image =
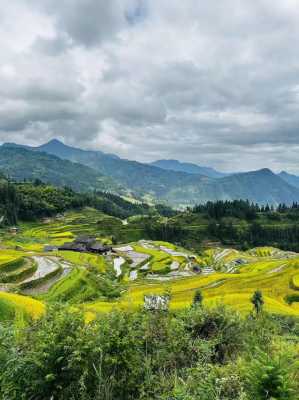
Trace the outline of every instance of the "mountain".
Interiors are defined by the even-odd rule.
[[[294,174],[290,174],[284,171],[283,171],[277,175],[284,180],[284,181],[297,188],[299,188],[299,176],[293,175]]]
[[[299,189],[292,186],[268,169],[236,174],[222,178],[205,181],[196,187],[186,185],[183,190],[174,187],[167,195],[166,199],[172,204],[187,204],[204,203],[208,201],[223,200],[245,199],[255,203],[277,205],[281,203],[291,204],[294,201],[299,201]]]
[[[183,197],[183,187],[188,185],[197,187],[209,178],[204,176],[167,170],[134,161],[125,160],[99,151],[84,150],[66,145],[55,139],[41,146],[30,149],[38,152],[42,152],[85,165],[99,172],[103,175],[108,176],[139,196],[149,195],[154,198],[164,199],[168,192],[174,187],[181,187]],[[12,147],[9,142],[2,147]],[[13,144],[14,149],[17,145]]]
[[[96,189],[101,190],[108,190],[120,191],[119,185],[115,184],[112,179],[104,176],[98,172],[86,166],[71,162],[49,154],[33,151],[23,147],[6,145],[0,147],[0,171],[8,177],[17,181],[40,179],[44,182],[53,184],[57,186],[68,186],[79,191],[88,191]]]
[[[236,174],[220,179],[219,183],[223,191],[230,194],[231,199],[239,198],[263,204],[267,203],[275,205],[282,203],[290,204],[294,201],[299,201],[299,189],[291,185],[275,174],[269,169],[265,168],[257,171]]]
[[[270,204],[277,205],[281,203],[290,204],[299,200],[299,189],[291,185],[268,169],[230,175],[224,177],[212,178],[199,174],[163,169],[156,166],[123,159],[116,156],[97,151],[85,150],[68,146],[57,140],[53,140],[39,147],[27,149],[21,148],[28,158],[21,163],[18,162],[19,153],[12,153],[18,151],[18,145],[12,144],[3,145],[0,152],[0,171],[2,165],[4,172],[11,169],[20,178],[32,176],[48,181],[54,184],[67,184],[78,190],[88,190],[103,184],[107,190],[117,192],[125,190],[143,198],[168,202],[170,204],[177,207],[192,205],[209,201],[222,200],[245,199],[262,204]],[[11,154],[3,160],[4,151],[11,150]],[[71,163],[65,164],[58,164],[65,162],[66,159]],[[49,158],[55,166],[54,172]]]
[[[200,166],[196,164],[191,163],[181,162],[177,160],[167,160],[161,159],[163,160],[158,160],[151,163],[149,164],[166,170],[170,170],[184,172],[192,174],[199,174],[212,178],[220,178],[226,176],[227,174],[218,171],[212,168],[208,167]]]

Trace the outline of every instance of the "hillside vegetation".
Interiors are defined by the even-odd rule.
[[[108,214],[124,219],[131,216],[141,214],[154,214],[170,212],[174,214],[172,210],[165,206],[157,204],[151,207],[144,203],[129,201],[122,198],[116,195],[106,192],[95,191],[91,193],[78,193],[67,187],[60,188],[46,184],[39,180],[20,183],[11,182],[2,177],[0,181],[0,225],[9,224],[16,224],[18,220],[29,221],[35,220],[39,218],[52,216],[65,211],[73,209],[79,209],[87,206],[91,206]]]

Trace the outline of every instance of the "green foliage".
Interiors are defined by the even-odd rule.
[[[258,314],[262,311],[262,310],[264,303],[263,296],[261,291],[257,290],[258,291],[255,291],[251,299],[251,301],[254,306],[257,315]]]
[[[17,324],[9,327],[0,326],[0,398],[14,400],[44,400],[48,399],[65,400],[163,400],[258,400],[271,399],[265,393],[278,400],[295,400],[297,391],[296,368],[293,357],[284,357],[276,354],[275,346],[269,346],[269,356],[261,355],[260,319],[241,320],[238,315],[223,308],[207,310],[200,307],[181,313],[140,311],[136,312],[113,311],[86,325],[80,312],[58,306],[49,309],[47,315],[30,325]],[[272,321],[275,330],[270,329],[267,336],[283,338],[281,322],[277,319]],[[255,347],[247,347],[248,337],[255,339]],[[248,322],[253,329],[248,329]]]
[[[207,309],[200,307],[191,308],[186,315],[186,322],[191,335],[195,339],[199,339],[212,342],[213,360],[219,363],[224,363],[229,359],[233,359],[242,348],[244,344],[243,339],[243,324],[241,318],[238,314],[223,307],[219,307],[214,309]]]
[[[255,400],[268,400],[272,399],[279,400],[294,400],[298,399],[298,394],[295,381],[295,370],[294,361],[285,354],[279,354],[269,355],[261,351],[260,351],[257,357],[250,364],[247,376],[247,380],[248,390],[250,394],[250,399]]]
[[[48,217],[73,209],[79,209],[85,207],[92,207],[109,215],[124,219],[137,214],[157,214],[157,209],[150,207],[146,204],[133,203],[113,194],[99,191],[91,193],[78,193],[67,187],[60,188],[45,184],[40,181],[21,183],[13,183],[3,180],[0,183],[0,217],[3,224],[16,224],[18,220],[27,221],[32,221],[39,218]]]
[[[194,296],[193,301],[193,305],[202,305],[203,300],[203,296],[201,291],[200,290],[196,290]]]

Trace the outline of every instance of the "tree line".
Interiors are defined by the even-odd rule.
[[[19,220],[24,221],[31,221],[41,218],[48,217],[73,209],[79,209],[83,207],[93,207],[109,215],[124,219],[133,215],[146,214],[157,214],[157,209],[146,204],[127,201],[120,197],[114,194],[96,191],[89,193],[78,193],[68,187],[60,188],[45,184],[39,180],[32,182],[23,182],[21,183],[11,182],[3,178],[0,181],[0,224],[5,225],[11,225],[16,224]],[[167,212],[167,206],[164,211]]]

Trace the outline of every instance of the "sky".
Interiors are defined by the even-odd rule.
[[[117,154],[121,157],[146,162],[158,159],[176,159],[215,167],[224,171],[244,171],[268,167],[276,171],[285,170],[299,174],[299,47],[299,9],[298,0],[90,0],[15,0],[4,3],[0,10],[0,142],[14,142],[37,145],[56,137],[70,145]]]

